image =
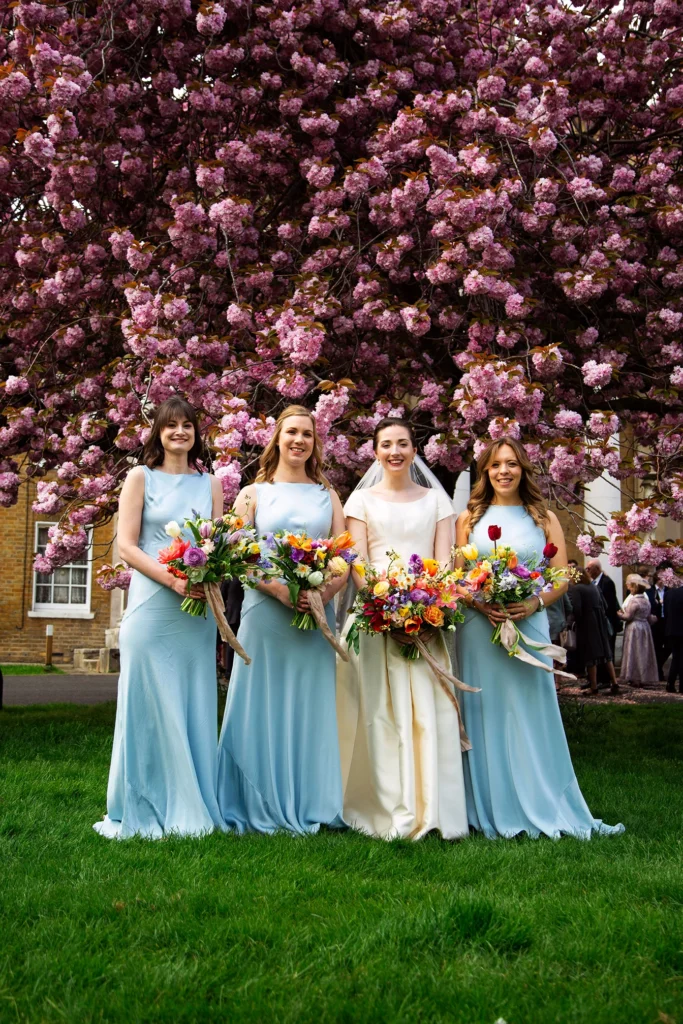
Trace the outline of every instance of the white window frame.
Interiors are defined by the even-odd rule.
[[[37,602],[36,596],[38,583],[37,578],[38,573],[33,571],[32,598],[32,609],[26,614],[31,618],[66,619],[93,619],[95,616],[91,609],[92,571],[92,528],[88,527],[86,531],[88,536],[88,549],[86,563],[86,600],[84,605],[45,604]],[[37,521],[34,525],[34,551],[38,550],[39,529],[57,525],[53,521]]]

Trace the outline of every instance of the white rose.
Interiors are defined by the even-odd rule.
[[[308,577],[308,581],[311,586],[316,587],[320,586],[323,582],[324,577],[322,572],[318,571],[313,571]]]
[[[171,520],[164,528],[164,532],[170,537],[175,539],[180,536],[181,532],[181,528],[176,521]]]

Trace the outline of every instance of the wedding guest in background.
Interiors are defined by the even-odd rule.
[[[319,629],[301,630],[292,625],[293,608],[286,583],[273,579],[245,592],[238,637],[252,659],[249,666],[238,658],[233,664],[219,746],[218,775],[219,804],[227,826],[239,833],[285,831],[298,834],[317,832],[321,826],[343,827],[342,812],[343,798],[336,714],[335,652]],[[256,482],[242,489],[234,505],[238,513],[254,523],[260,536],[285,530],[319,539],[343,533],[344,517],[341,502],[322,472],[322,446],[311,412],[302,406],[289,406],[280,414],[273,436],[260,457]],[[330,581],[321,592],[330,629],[334,630],[334,598],[347,576]],[[308,611],[308,592],[301,590],[296,610]]]
[[[667,692],[675,692],[676,678],[679,682],[679,693],[683,693],[683,586],[666,588],[664,601],[666,637],[671,651],[671,663],[667,683]]]
[[[649,600],[651,613],[650,626],[658,671],[658,679],[664,679],[664,665],[667,659],[669,646],[666,632],[664,607],[666,591],[667,589],[661,578],[661,569],[655,573],[654,584],[648,588],[646,593]]]
[[[587,570],[582,570],[576,583],[570,584],[569,592],[576,629],[577,642],[576,653],[577,665],[585,670],[588,680],[586,692],[594,695],[598,693],[597,676],[598,666],[604,666],[604,670],[610,682],[610,691],[614,696],[620,692],[617,682],[613,663],[605,600],[600,589],[596,587],[588,574]]]
[[[623,624],[618,614],[621,605],[617,596],[615,582],[603,571],[600,559],[592,559],[587,562],[585,570],[593,585],[598,588],[605,601],[611,655],[610,660],[613,664],[615,660],[616,638],[623,628]],[[598,681],[600,686],[612,686],[612,678],[604,662],[598,672]]]
[[[151,432],[142,452],[141,465],[132,468],[125,479],[119,502],[118,543],[120,554],[133,569],[127,607],[120,629],[121,670],[112,756],[107,795],[107,816],[93,827],[106,838],[124,838],[136,835],[157,839],[171,834],[197,836],[223,827],[216,791],[217,758],[215,745],[217,706],[215,643],[216,623],[210,609],[204,617],[193,617],[180,609],[187,592],[187,581],[171,575],[157,557],[171,540],[164,527],[172,521],[179,525],[196,510],[201,517],[216,518],[224,511],[221,482],[202,470],[200,462],[203,448],[195,409],[178,396],[164,401],[155,411]],[[190,597],[204,597],[202,585],[190,589]]]
[[[625,623],[624,641],[620,674],[620,680],[638,687],[655,685],[659,678],[659,674],[652,635],[648,620],[650,615],[650,602],[647,596],[647,581],[638,574],[630,574],[625,581],[629,593],[623,604],[623,609],[618,612],[619,616]]]
[[[547,610],[550,638],[553,644],[559,644],[560,634],[567,628],[568,618],[572,613],[572,606],[568,594],[564,594],[561,599],[548,606]]]

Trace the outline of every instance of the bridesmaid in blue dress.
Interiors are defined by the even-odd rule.
[[[293,611],[286,585],[273,580],[245,593],[238,638],[253,660],[250,666],[235,658],[219,745],[218,795],[221,811],[227,825],[240,833],[287,831],[293,833],[317,832],[320,826],[341,827],[343,799],[336,715],[335,653],[319,630],[303,631],[291,626]],[[330,488],[321,472],[321,447],[310,411],[293,405],[280,415],[273,438],[263,452],[256,483],[245,488],[237,498],[236,510],[254,522],[260,536],[286,529],[319,538],[344,532],[344,515],[338,495]],[[329,626],[334,631],[333,597],[345,581],[345,577],[333,581],[323,592]],[[297,608],[302,611],[308,610],[308,596],[302,591]]]
[[[118,543],[121,556],[133,569],[127,608],[120,629],[121,672],[105,819],[93,825],[96,831],[109,838],[125,838],[135,835],[156,839],[171,834],[196,836],[224,827],[216,796],[217,765],[216,748],[217,694],[215,652],[216,623],[209,609],[206,618],[195,618],[180,610],[187,583],[170,575],[157,558],[159,550],[171,543],[163,528],[173,519],[180,524],[195,511],[206,518],[222,515],[223,499],[220,482],[197,467],[202,448],[195,409],[177,396],[162,403],[156,411],[150,437],[143,450],[142,465],[130,470],[122,489],[119,506]],[[192,596],[203,597],[202,586],[192,588]]]
[[[522,631],[538,643],[550,642],[546,606],[561,598],[568,586],[564,583],[560,588],[503,609],[474,600],[456,634],[461,679],[482,692],[461,694],[465,726],[473,747],[465,756],[465,785],[470,825],[490,838],[514,836],[523,832],[536,839],[541,833],[556,839],[564,833],[588,840],[593,833],[620,833],[624,825],[610,827],[593,818],[580,790],[570,758],[555,689],[553,674],[510,657],[503,648],[490,644],[492,627],[508,615],[515,621],[524,620]],[[502,531],[499,543],[514,547],[521,559],[540,554],[548,540],[559,549],[550,564],[567,566],[566,544],[557,516],[547,508],[535,480],[533,467],[522,445],[514,439],[503,438],[488,445],[477,462],[478,476],[466,511],[458,517],[456,542],[459,547],[473,541],[482,557],[493,556],[493,544],[488,535],[488,526],[497,525]],[[532,651],[539,660],[551,661]]]

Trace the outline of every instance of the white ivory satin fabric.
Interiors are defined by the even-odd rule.
[[[456,838],[469,834],[457,713],[422,658],[412,662],[403,657],[396,642],[386,636],[362,636],[359,656],[350,651],[350,663],[337,662],[337,706],[344,799],[344,818],[348,824],[369,834],[388,839],[399,837],[418,839],[431,830],[438,830],[444,838]],[[454,515],[450,502],[436,491],[430,491],[420,500],[405,504],[388,503],[366,490],[353,492],[345,508],[346,515],[367,523],[369,560],[382,569],[388,564],[387,550],[394,549],[406,562],[412,553],[433,558],[436,521]],[[441,635],[430,644],[435,658],[450,670],[450,661]]]

